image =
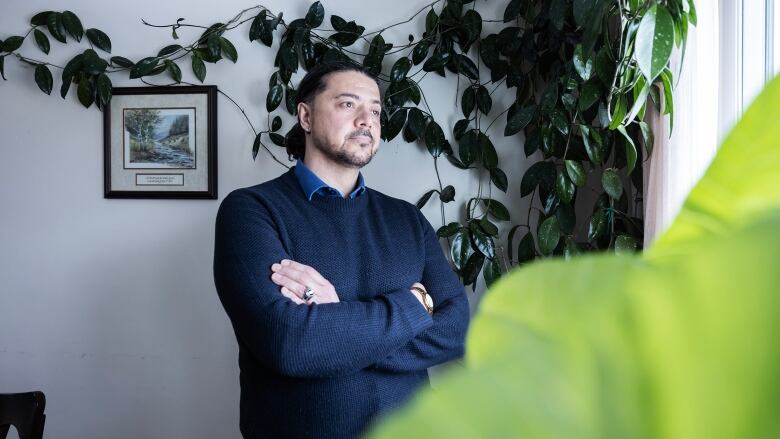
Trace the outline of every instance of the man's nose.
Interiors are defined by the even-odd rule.
[[[368,127],[370,128],[373,124],[371,110],[364,107],[360,109],[356,118],[356,125],[363,127]]]

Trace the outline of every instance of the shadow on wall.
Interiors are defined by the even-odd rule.
[[[605,255],[580,257],[570,262],[554,260],[531,264],[506,276],[488,292],[470,329],[466,352],[466,369],[447,376],[436,391],[421,392],[412,403],[381,424],[370,437],[567,437],[588,438],[619,437],[729,438],[780,437],[780,373],[780,318],[780,275],[776,261],[780,260],[780,127],[774,118],[780,111],[780,79],[776,78],[754,102],[722,147],[705,176],[693,190],[672,227],[643,255]]]

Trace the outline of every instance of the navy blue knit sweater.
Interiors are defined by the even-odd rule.
[[[234,191],[222,201],[216,220],[214,275],[218,295],[231,321],[238,341],[241,393],[240,427],[244,437],[353,437],[359,435],[380,414],[400,405],[421,385],[429,385],[427,368],[462,356],[469,314],[466,292],[449,266],[432,226],[414,205],[370,189],[354,199],[315,196],[308,201],[292,169],[279,177],[259,185]],[[313,267],[334,285],[341,302],[300,306],[287,299],[270,279],[271,265],[287,258]],[[432,296],[436,307],[431,317],[408,288],[415,282],[421,282]]]

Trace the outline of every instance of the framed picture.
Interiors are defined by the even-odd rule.
[[[217,199],[217,86],[167,86],[162,87],[123,87],[113,89],[110,104],[104,110],[104,198],[117,198]]]

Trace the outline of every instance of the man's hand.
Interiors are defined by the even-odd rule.
[[[424,299],[420,293],[414,290],[410,290],[422,305],[425,307]],[[419,282],[415,282],[412,286],[411,288],[416,287],[420,288],[421,289],[427,293],[427,289],[420,283]]]
[[[313,268],[309,266],[290,260],[285,259],[280,262],[271,266],[272,273],[271,277],[272,281],[281,287],[281,293],[298,304],[313,304],[334,303],[339,302],[339,297],[332,284]],[[315,295],[309,302],[303,300],[304,291],[307,286],[314,291]]]

